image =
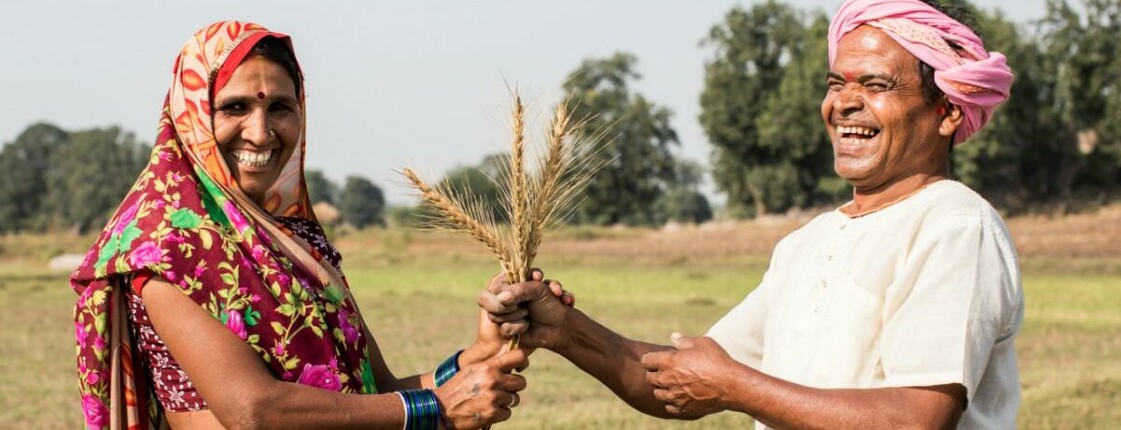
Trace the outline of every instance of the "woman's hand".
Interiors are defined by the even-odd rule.
[[[449,429],[459,430],[476,429],[509,419],[512,413],[510,409],[519,403],[518,393],[526,387],[526,381],[523,376],[511,374],[515,370],[521,370],[528,366],[528,358],[526,352],[516,349],[462,369],[445,384],[435,389],[435,393],[441,404],[444,413],[445,423]]]

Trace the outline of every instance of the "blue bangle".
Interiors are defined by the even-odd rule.
[[[433,391],[426,389],[421,390],[405,390],[397,392],[403,401],[405,412],[405,421],[404,430],[436,430],[438,422],[441,418],[441,413],[438,401]]]
[[[458,359],[464,350],[460,350],[437,366],[433,375],[435,386],[441,386],[453,377],[460,369],[458,363]]]

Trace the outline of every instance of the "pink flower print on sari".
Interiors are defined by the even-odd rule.
[[[134,202],[131,206],[122,213],[112,231],[112,235],[119,235],[125,230],[127,226],[135,217],[139,208],[139,202]]]
[[[337,374],[333,373],[326,365],[312,365],[308,362],[304,367],[302,372],[296,383],[312,386],[332,391],[338,391],[342,386],[341,382]]]
[[[360,332],[358,328],[353,325],[350,320],[351,314],[345,309],[340,309],[338,313],[339,325],[343,333],[345,338],[348,343],[356,341],[359,337]]]
[[[86,381],[88,385],[96,385],[100,380],[100,373],[96,371],[90,371],[86,376]]]
[[[226,312],[226,318],[225,325],[242,340],[247,339],[248,335],[246,330],[246,326],[243,318],[240,312],[235,310]]]
[[[130,263],[137,268],[160,262],[163,257],[163,251],[157,246],[155,242],[150,240],[143,243],[131,252],[128,258]]]
[[[239,210],[232,200],[227,200],[223,206],[223,209],[236,231],[243,234],[249,227],[248,221],[244,218]]]
[[[90,394],[85,394],[82,399],[82,405],[87,428],[95,429],[99,429],[108,424],[108,410],[99,398]]]
[[[82,349],[86,348],[87,342],[88,333],[85,328],[83,324],[75,322],[75,335],[79,344]],[[84,363],[81,364],[84,366]]]

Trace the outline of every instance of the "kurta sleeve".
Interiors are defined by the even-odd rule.
[[[709,329],[706,336],[711,338],[727,351],[732,358],[757,370],[761,366],[764,344],[765,326],[769,304],[769,291],[774,288],[769,286],[775,277],[777,252],[758,287],[747,295],[744,300],[732,309]]]
[[[1022,313],[1018,265],[1006,229],[995,214],[971,208],[923,224],[901,269],[885,298],[881,362],[887,386],[926,386],[959,383],[965,387],[971,401],[984,374],[995,344],[1013,336]]]

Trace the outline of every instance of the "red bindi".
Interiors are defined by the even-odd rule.
[[[850,82],[854,80],[854,74],[851,72],[844,72],[844,75],[843,73],[846,82]]]
[[[264,92],[258,92],[257,96],[259,100],[260,99],[264,99],[266,95],[265,94]]]

